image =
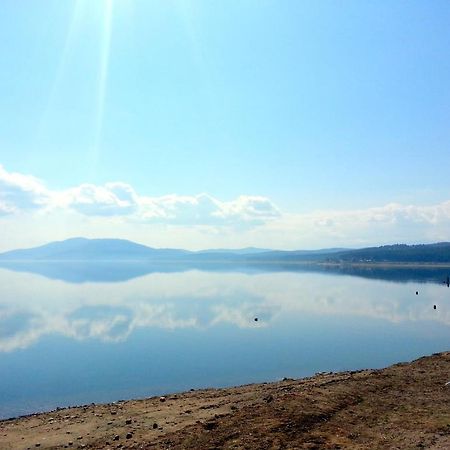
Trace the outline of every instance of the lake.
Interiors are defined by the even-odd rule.
[[[450,349],[450,290],[443,281],[449,269],[367,270],[334,270],[321,271],[298,267],[207,267],[191,269],[168,264],[161,268],[134,263],[78,263],[14,264],[0,269],[0,417],[5,418],[64,406],[142,397],[206,387],[219,387],[308,376],[320,371],[334,371],[378,368],[424,355]]]

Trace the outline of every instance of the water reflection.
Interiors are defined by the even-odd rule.
[[[291,273],[308,272],[361,277],[370,279],[400,282],[408,282],[412,281],[423,283],[449,284],[450,267],[440,266],[420,266],[408,265],[402,266],[338,265],[295,263],[260,262],[242,261],[238,263],[232,260],[214,261],[164,261],[160,262],[126,261],[61,261],[57,262],[47,261],[34,262],[30,261],[0,261],[0,268],[25,273],[38,274],[50,279],[79,284],[90,282],[99,282],[118,283],[155,273],[174,273],[198,270],[205,272],[211,272],[232,273],[237,272],[250,274],[257,273],[268,273],[287,272]]]
[[[154,273],[120,283],[92,283],[74,284],[51,280],[35,275],[0,270],[0,352],[9,352],[28,347],[46,336],[59,335],[80,341],[97,340],[104,342],[123,342],[136,330],[145,328],[168,329],[208,329],[223,324],[249,329],[282,325],[278,322],[281,317],[294,317],[304,315],[382,319],[393,323],[427,321],[450,325],[450,293],[444,285],[421,284],[418,296],[416,283],[400,284],[347,276],[300,272],[252,273],[187,271],[174,273]]]

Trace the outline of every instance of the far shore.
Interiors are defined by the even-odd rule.
[[[423,448],[432,449],[450,449],[450,352],[443,352],[405,363],[396,364],[385,369],[316,374],[312,377],[297,380],[285,379],[279,382],[256,384],[224,389],[206,389],[139,400],[120,401],[108,404],[90,404],[0,421],[0,446],[1,450],[18,449],[59,449],[63,448],[104,449],[247,449],[399,449]]]
[[[196,265],[221,264],[226,265],[245,266],[276,265],[283,266],[287,265],[329,267],[354,267],[369,268],[373,267],[384,268],[450,268],[450,262],[394,262],[382,261],[378,262],[362,261],[357,262],[339,261],[298,260],[277,260],[273,259],[267,260],[259,260],[207,259],[203,260],[187,259],[180,260],[172,259],[162,259],[160,260],[146,259],[45,259],[1,259],[0,263],[11,264],[9,263],[19,264],[42,263],[50,264],[71,263],[112,263],[121,264],[125,263],[160,264],[158,265],[172,264],[187,265],[191,264],[194,269]]]

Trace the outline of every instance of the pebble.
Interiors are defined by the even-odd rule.
[[[162,396],[161,396],[159,400],[161,401],[159,402],[165,402],[166,401],[166,397]]]
[[[157,429],[158,428],[158,424],[156,423],[157,422],[153,423],[153,429]]]
[[[132,419],[127,419],[125,422],[126,425],[130,425],[132,423]]]
[[[133,436],[134,435],[130,432],[129,431],[126,435],[126,439],[131,439]]]

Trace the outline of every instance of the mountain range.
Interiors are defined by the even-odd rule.
[[[254,263],[293,263],[298,262],[323,263],[450,263],[450,242],[445,242],[430,244],[409,245],[401,244],[355,249],[335,248],[316,250],[299,250],[289,251],[262,249],[252,247],[232,250],[224,249],[216,249],[197,251],[167,248],[153,248],[127,240],[119,239],[90,239],[78,237],[65,240],[52,242],[38,247],[8,251],[0,254],[0,261],[115,261],[176,262],[232,262],[249,264]]]

